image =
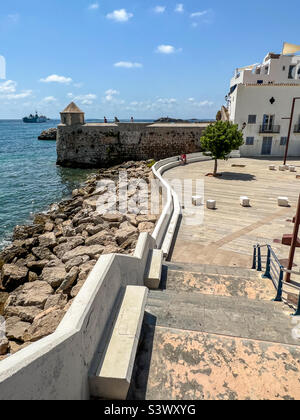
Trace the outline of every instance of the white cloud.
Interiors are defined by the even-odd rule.
[[[93,3],[89,5],[88,9],[91,10],[95,10],[99,9],[99,4],[97,3]]]
[[[114,67],[121,68],[125,68],[129,69],[134,68],[141,68],[144,66],[140,63],[133,62],[121,61],[114,64]]]
[[[196,98],[188,98],[188,103],[189,101],[191,105],[197,107],[209,107],[214,105],[214,103],[213,101],[205,100],[197,102],[195,99]]]
[[[7,80],[7,81],[0,83],[0,97],[1,99],[12,100],[16,100],[26,98],[32,95],[32,90],[23,90],[19,93],[17,93],[17,82],[11,80]]]
[[[121,10],[116,10],[111,13],[107,14],[107,18],[116,22],[126,22],[130,20],[133,16],[133,14],[126,11],[126,9],[119,9]]]
[[[105,92],[105,101],[108,102],[112,102],[115,98],[115,96],[120,94],[120,92],[114,89],[110,89]]]
[[[42,101],[42,102],[47,103],[52,103],[57,101],[57,100],[56,98],[52,96],[47,96],[49,97],[45,97]]]
[[[8,80],[0,84],[0,94],[2,93],[6,94],[7,93],[14,93],[16,90],[17,84],[16,82],[11,80]]]
[[[195,12],[190,15],[191,18],[195,18],[204,16],[204,15],[208,14],[208,10],[203,10],[205,11]]]
[[[67,96],[74,101],[77,102],[81,103],[83,105],[92,105],[97,98],[97,95],[93,94],[86,94],[74,96],[72,93],[68,93]]]
[[[32,90],[24,90],[20,92],[22,93],[13,93],[9,94],[1,95],[0,96],[1,97],[8,100],[14,100],[23,99],[28,97],[32,95]]]
[[[154,8],[154,12],[160,14],[164,13],[166,9],[166,6],[157,6]]]
[[[157,53],[166,54],[174,54],[174,53],[182,51],[182,49],[181,48],[176,50],[177,49],[173,46],[169,45],[163,45],[165,44],[158,46],[156,50]]]
[[[170,105],[177,103],[177,100],[173,98],[167,99],[169,98],[159,98],[157,101],[159,104]]]
[[[55,83],[66,84],[70,84],[72,81],[73,80],[69,77],[60,76],[55,74],[51,75],[46,78],[42,79],[40,79],[40,82],[47,83]]]
[[[179,13],[183,13],[184,11],[184,5],[180,3],[181,4],[177,4],[175,8],[175,12]]]

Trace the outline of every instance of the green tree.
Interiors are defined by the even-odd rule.
[[[209,125],[204,132],[200,140],[203,151],[210,152],[212,157],[215,161],[214,171],[213,175],[216,176],[217,174],[218,162],[219,159],[227,160],[228,156],[233,150],[237,150],[238,148],[244,144],[242,131],[238,130],[238,125],[235,125],[228,121],[218,121],[214,123]]]

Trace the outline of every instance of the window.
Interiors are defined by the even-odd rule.
[[[257,80],[257,84],[263,84],[263,80]]]
[[[290,65],[289,67],[289,71],[288,78],[291,79],[295,79],[295,72],[296,66],[294,65]]]
[[[297,78],[300,79],[300,68],[299,66],[297,74]]]
[[[283,66],[282,69],[284,72],[286,70],[286,66]]]
[[[287,137],[281,137],[280,142],[280,146],[285,146],[287,142]]]
[[[269,67],[267,67],[269,66],[265,67],[265,74],[266,76],[269,72]]]
[[[256,115],[248,115],[248,124],[256,124]]]
[[[246,145],[250,146],[254,144],[254,137],[247,137],[246,140]]]

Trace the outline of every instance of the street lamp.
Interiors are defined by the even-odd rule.
[[[290,121],[288,135],[286,145],[286,147],[284,159],[284,165],[286,165],[286,164],[288,153],[289,144],[292,127],[294,112],[296,99],[297,101],[298,99],[299,101],[300,97],[294,97],[293,100],[292,104],[292,108],[291,112]]]

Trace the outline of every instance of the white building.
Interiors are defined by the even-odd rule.
[[[235,75],[231,81],[230,92],[228,96],[229,112],[229,119],[243,129],[245,142],[240,151],[242,156],[250,156],[269,155],[282,157],[285,151],[285,147],[288,134],[293,97],[300,97],[300,56],[269,53],[265,58],[263,63],[237,69]],[[300,156],[300,99],[295,102],[293,122],[289,146],[289,156]]]

